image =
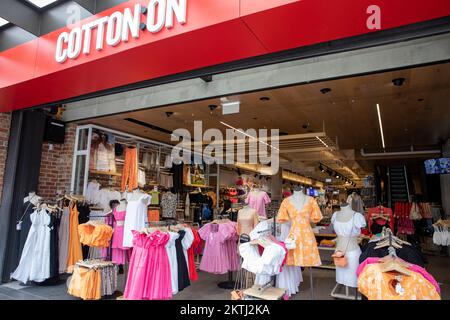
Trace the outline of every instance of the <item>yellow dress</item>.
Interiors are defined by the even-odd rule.
[[[304,206],[302,210],[298,210],[291,202],[290,197],[283,200],[277,215],[277,222],[283,223],[291,221],[292,225],[288,237],[295,238],[296,240],[296,247],[288,251],[287,262],[287,266],[302,266],[306,267],[313,266],[317,266],[321,265],[321,261],[317,245],[316,239],[312,230],[310,222],[318,223],[322,218],[322,213],[315,199],[311,197]]]
[[[440,300],[440,296],[435,287],[419,273],[409,270],[411,274],[410,276],[402,275],[392,272],[381,272],[379,264],[370,264],[365,267],[358,279],[358,290],[370,300]],[[401,294],[395,290],[397,283],[399,283],[403,293]]]

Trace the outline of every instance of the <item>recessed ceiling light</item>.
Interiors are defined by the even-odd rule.
[[[57,0],[27,0],[27,1],[40,8],[43,8],[53,3],[59,1]]]
[[[404,83],[405,82],[405,78],[395,78],[397,79],[393,79],[392,81],[395,86],[402,86]]]
[[[263,101],[268,101],[271,99],[268,97],[261,97],[260,100]]]
[[[1,27],[9,23],[10,22],[0,17],[0,27]]]
[[[322,94],[326,94],[332,91],[332,89],[330,88],[324,88],[320,90]]]

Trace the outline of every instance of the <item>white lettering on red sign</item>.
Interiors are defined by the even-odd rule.
[[[117,11],[110,15],[85,24],[80,27],[75,27],[69,32],[62,32],[57,39],[55,59],[58,63],[63,63],[69,59],[77,59],[81,54],[88,55],[91,53],[91,43],[95,40],[95,49],[100,52],[104,47],[104,42],[108,46],[114,47],[123,42],[128,42],[130,38],[138,39],[141,31],[140,26],[142,21],[141,4],[135,4],[134,9],[126,8],[123,12]],[[151,33],[155,33],[159,32],[164,28],[169,29],[173,28],[175,19],[182,25],[186,23],[187,19],[187,0],[150,0],[149,2],[146,22],[146,29]]]

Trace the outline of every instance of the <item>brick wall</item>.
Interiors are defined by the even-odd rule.
[[[77,124],[68,124],[66,127],[65,144],[50,144],[47,142],[43,143],[41,164],[38,189],[37,191],[40,196],[48,200],[54,200],[58,194],[70,193],[70,189],[72,169],[72,164],[76,130]]]
[[[10,130],[11,114],[9,113],[0,113],[0,203],[3,189],[3,181],[5,165],[7,156],[7,152],[9,137]]]

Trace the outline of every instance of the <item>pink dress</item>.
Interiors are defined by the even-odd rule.
[[[271,202],[270,198],[266,192],[262,191],[257,192],[251,191],[248,195],[245,201],[245,203],[249,205],[252,209],[256,210],[260,216],[265,217],[266,217],[266,211],[265,206]]]
[[[171,274],[169,261],[165,247],[170,238],[169,234],[157,231],[149,235],[143,234],[133,230],[133,250],[131,258],[128,276],[124,294],[125,299],[130,300],[164,300],[172,298]]]
[[[230,223],[218,224],[210,223],[205,225],[198,231],[200,236],[205,242],[205,247],[199,269],[206,272],[216,274],[223,274],[233,270],[237,270],[239,267],[239,258],[237,254],[237,230],[234,222],[228,222]]]
[[[119,212],[114,209],[113,211],[114,219],[112,243],[112,261],[118,265],[122,265],[126,264],[129,260],[129,254],[130,250],[123,247],[124,224],[126,212],[127,211]]]

